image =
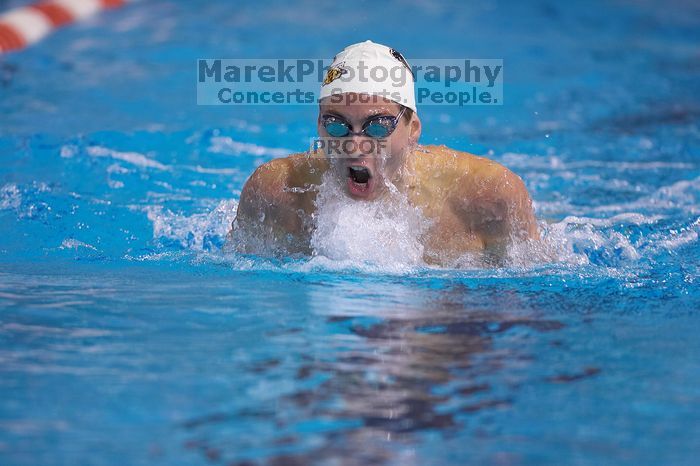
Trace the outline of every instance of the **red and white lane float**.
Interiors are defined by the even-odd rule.
[[[0,15],[0,54],[24,48],[40,40],[57,28],[89,17],[102,10],[119,7],[134,0],[47,0],[14,9]]]

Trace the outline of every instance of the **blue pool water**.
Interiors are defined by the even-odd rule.
[[[32,48],[0,58],[0,402],[0,464],[417,464],[693,464],[700,449],[700,296],[698,281],[700,218],[700,12],[696,2],[474,2],[248,2],[152,0],[116,10],[58,32]],[[220,252],[244,181],[256,165],[306,147],[316,128],[314,106],[196,107],[196,58],[329,57],[348,44],[368,39],[392,45],[410,58],[503,58],[505,106],[461,109],[437,106],[420,108],[424,143],[438,143],[492,157],[522,176],[530,191],[545,232],[545,249],[535,254],[514,254],[506,268],[439,269],[407,264],[396,254],[373,260],[320,256],[304,260],[275,260]],[[3,10],[26,2],[0,1]]]

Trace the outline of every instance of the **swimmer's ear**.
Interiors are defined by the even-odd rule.
[[[413,144],[417,143],[420,136],[422,127],[421,122],[417,114],[414,112],[409,123],[409,141]]]

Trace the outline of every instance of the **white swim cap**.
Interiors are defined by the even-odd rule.
[[[321,86],[320,99],[336,94],[351,93],[379,95],[416,111],[414,84],[414,79],[410,67],[402,55],[397,51],[389,47],[368,41],[351,45],[335,56],[333,61],[328,70],[324,81]]]

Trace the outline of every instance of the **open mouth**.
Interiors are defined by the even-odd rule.
[[[348,167],[348,187],[350,194],[361,197],[368,197],[372,192],[374,181],[371,172],[367,167],[356,165]]]
[[[366,167],[360,166],[352,166],[347,168],[349,173],[348,175],[355,183],[362,184],[366,184],[371,177],[370,171]]]

